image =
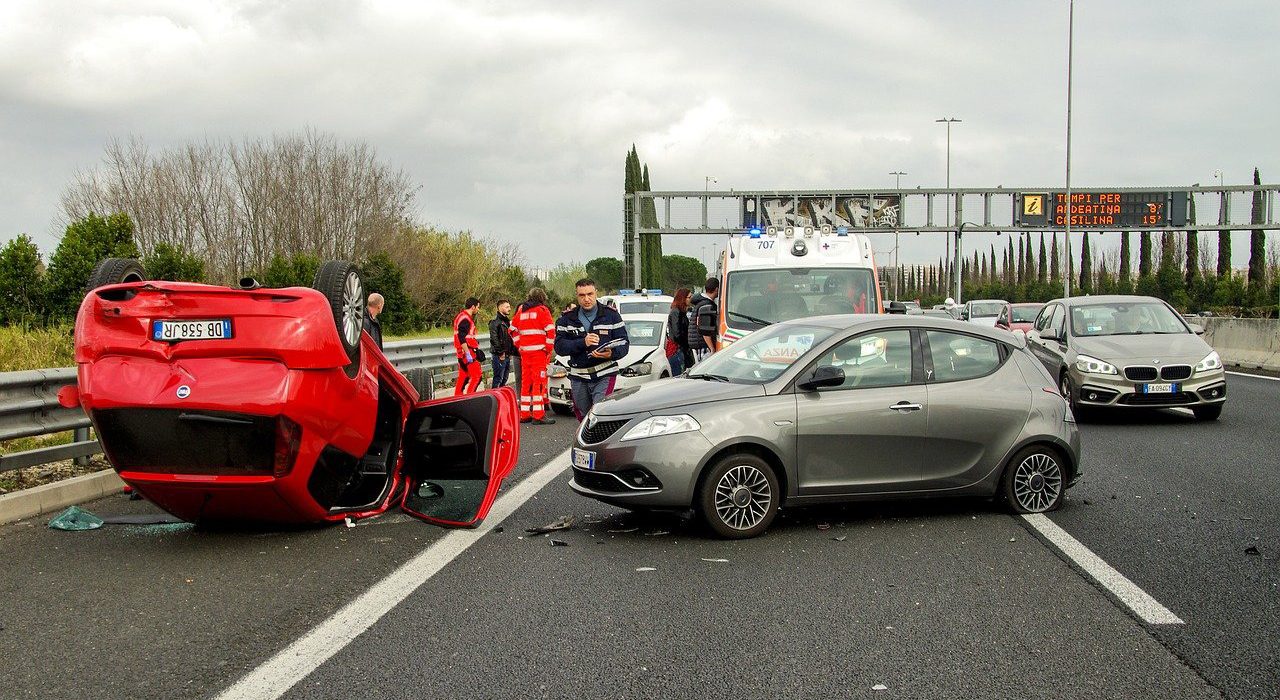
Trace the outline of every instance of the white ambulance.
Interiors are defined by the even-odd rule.
[[[831,314],[882,313],[883,309],[872,247],[868,236],[825,225],[818,227],[790,225],[769,227],[731,236],[720,260],[721,296],[719,300],[721,343],[727,344],[771,323],[798,318]]]

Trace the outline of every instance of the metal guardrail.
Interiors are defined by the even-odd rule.
[[[71,443],[0,455],[0,473],[67,459],[83,460],[102,451],[98,441],[90,438],[90,420],[81,408],[66,409],[58,403],[57,394],[62,387],[74,384],[77,380],[77,368],[71,367],[0,373],[0,440],[39,436],[73,430],[75,434]],[[384,344],[384,354],[401,373],[419,369],[427,370],[432,385],[456,378],[456,359],[450,338],[438,339],[397,341]],[[485,334],[476,336],[484,344],[489,337]]]

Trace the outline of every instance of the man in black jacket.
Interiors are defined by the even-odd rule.
[[[380,294],[376,293],[372,293],[368,296],[366,309],[363,322],[364,331],[368,333],[380,349],[384,348],[380,323],[377,319],[385,304],[384,297]]]
[[[491,361],[493,373],[490,388],[498,388],[505,385],[511,368],[511,359],[515,351],[514,344],[510,332],[510,321],[511,303],[504,299],[499,301],[496,307],[496,317],[489,322],[489,334],[492,356]]]
[[[703,293],[696,295],[691,303],[688,330],[689,346],[695,356],[696,362],[719,349],[719,318],[717,301],[719,285],[719,279],[712,277],[705,282]]]

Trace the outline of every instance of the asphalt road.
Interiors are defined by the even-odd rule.
[[[285,697],[866,697],[1279,697],[1280,689],[1279,456],[1280,382],[1232,376],[1230,401],[1220,421],[1206,425],[1169,410],[1128,419],[1105,418],[1082,424],[1087,474],[1053,520],[1184,620],[1185,625],[1147,626],[1041,540],[1025,523],[980,500],[786,510],[767,536],[746,542],[715,541],[676,517],[639,518],[569,493],[565,472],[366,631],[295,686]],[[1,528],[0,696],[18,698],[213,697],[447,532],[402,516],[388,515],[359,525],[279,532],[209,532],[185,526],[111,526],[83,534],[49,531],[40,520]],[[573,421],[525,429],[518,478],[564,452]],[[87,506],[98,513],[149,512],[150,506],[116,496]],[[523,532],[568,514],[580,519],[573,529],[545,537]]]

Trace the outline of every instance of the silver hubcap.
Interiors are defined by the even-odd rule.
[[[359,276],[353,272],[348,274],[345,281],[342,300],[343,306],[343,332],[345,339],[350,346],[358,346],[363,324],[363,292]]]
[[[1030,512],[1044,512],[1057,500],[1062,488],[1062,476],[1058,463],[1049,454],[1037,453],[1026,457],[1016,468],[1013,479],[1014,495],[1021,507]]]
[[[714,504],[718,516],[723,523],[736,530],[748,530],[758,525],[768,512],[771,503],[772,495],[767,476],[759,469],[750,465],[740,465],[732,468],[717,482],[715,490]]]

